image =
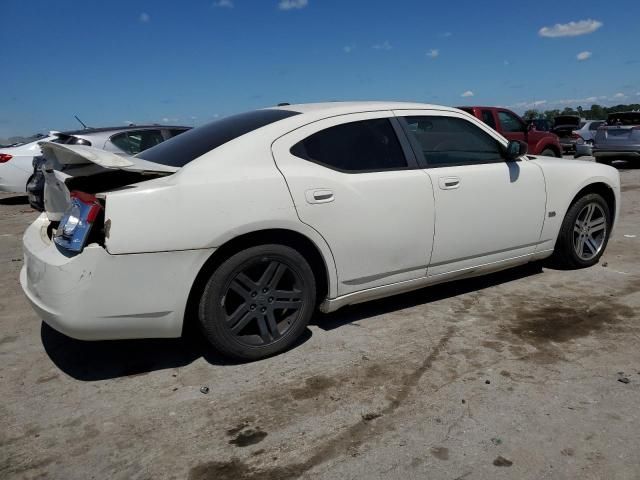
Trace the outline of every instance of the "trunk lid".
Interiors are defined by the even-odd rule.
[[[103,192],[135,183],[176,173],[180,168],[155,163],[139,158],[121,155],[87,146],[81,145],[67,145],[48,142],[41,142],[41,148],[45,163],[42,169],[44,179],[44,207],[48,218],[52,221],[59,221],[70,203],[70,191],[77,190],[87,193],[96,193]]]
[[[573,116],[559,116],[554,119],[554,122],[552,132],[559,137],[563,138],[571,136],[574,130],[578,130],[580,126],[581,121],[579,117]]]

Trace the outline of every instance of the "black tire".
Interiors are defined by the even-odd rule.
[[[608,205],[600,194],[591,193],[578,198],[570,207],[565,216],[558,237],[552,259],[554,264],[563,267],[575,269],[580,268],[586,268],[597,264],[607,245],[611,228],[611,213]],[[577,250],[587,253],[593,252],[592,244],[585,241],[581,247],[579,237],[587,234],[576,232],[582,229],[577,223],[589,205],[597,205],[602,213],[605,227],[601,239],[598,232],[597,252],[591,258],[585,258],[580,256]]]
[[[553,150],[548,148],[542,151],[540,155],[543,156],[556,157],[556,158],[560,156]]]
[[[199,304],[199,323],[204,334],[210,343],[222,354],[242,360],[255,360],[267,357],[283,351],[292,346],[305,330],[315,308],[316,294],[315,278],[307,261],[298,251],[283,245],[270,244],[252,247],[235,254],[220,265],[211,276],[206,285]]]

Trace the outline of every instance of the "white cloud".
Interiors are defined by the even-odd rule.
[[[592,52],[588,51],[585,51],[578,53],[576,57],[578,61],[584,61],[592,57]]]
[[[432,58],[436,58],[438,57],[440,53],[438,49],[431,49],[425,54],[429,57]]]
[[[348,46],[344,46],[343,49],[344,53],[351,53],[355,48],[355,46],[351,45],[346,45]]]
[[[388,40],[387,42],[386,40],[382,43],[373,45],[372,49],[383,50],[388,51],[392,49],[392,47]]]
[[[474,96],[474,92],[470,90],[467,90],[461,94],[461,97],[472,97]]]
[[[504,66],[508,66],[510,65],[510,61],[505,59],[503,62]]]
[[[145,12],[142,12],[139,17],[140,22],[145,23],[146,23],[150,22],[151,18],[149,14]]]
[[[537,100],[539,101],[527,102],[519,102],[515,104],[511,105],[510,105],[506,108],[517,108],[528,109],[542,106],[547,104],[547,100]]]
[[[581,20],[577,22],[573,21],[566,24],[556,24],[551,27],[544,27],[539,30],[539,36],[553,38],[578,36],[593,33],[604,25],[602,22],[591,19],[586,20]]]
[[[234,4],[232,0],[215,0],[212,5],[213,7],[222,8],[233,8]]]
[[[452,36],[453,35],[452,32],[445,32],[440,35],[440,36],[444,38],[448,38]]]
[[[308,0],[281,0],[278,5],[279,10],[285,10],[300,9],[305,8],[308,4]]]
[[[623,93],[619,93],[621,92],[614,94],[612,98],[615,99],[619,99],[626,98],[626,95]]]

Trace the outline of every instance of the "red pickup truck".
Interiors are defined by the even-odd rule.
[[[558,137],[553,133],[536,130],[535,127],[530,127],[515,113],[507,109],[494,107],[472,106],[457,107],[476,117],[497,131],[509,140],[517,140],[526,142],[528,145],[528,153],[534,155],[539,155],[555,157],[561,157],[562,149]]]

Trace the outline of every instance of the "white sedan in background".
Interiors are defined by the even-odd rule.
[[[31,142],[11,147],[0,148],[0,192],[5,192],[26,193],[26,186],[30,177],[33,175],[33,158],[41,155],[39,143],[43,141],[50,141],[56,138],[55,132],[50,132],[49,136],[42,136]]]
[[[196,321],[212,345],[224,354],[245,359],[258,359],[287,349],[301,335],[317,307],[328,313],[344,306],[452,280],[491,272],[550,257],[572,269],[594,265],[603,253],[620,209],[619,172],[608,166],[572,160],[527,156],[525,143],[509,142],[476,118],[456,109],[415,103],[359,102],[292,105],[231,116],[192,130],[128,159],[86,146],[44,144],[47,210],[29,227],[24,236],[25,263],[20,278],[24,292],[44,322],[74,338],[90,340],[180,336],[186,322]]]

